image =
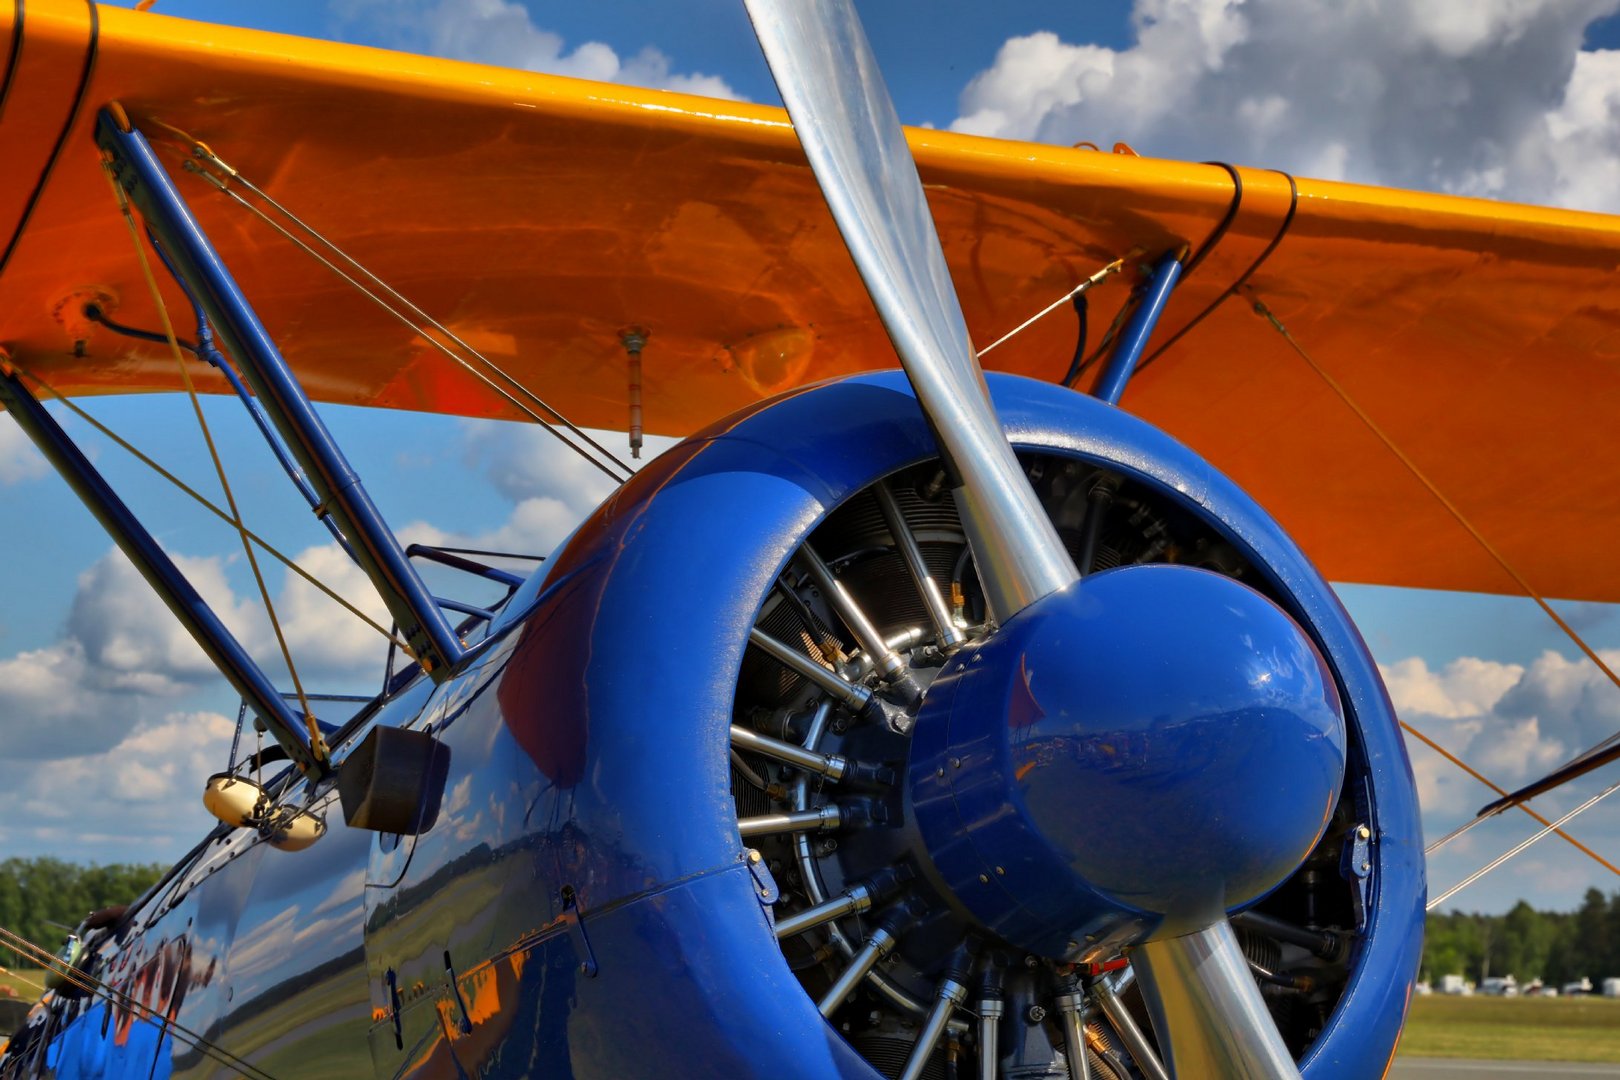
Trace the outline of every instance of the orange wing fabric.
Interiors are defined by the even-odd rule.
[[[116,99],[154,140],[202,222],[311,393],[320,400],[491,417],[514,415],[497,397],[206,183],[181,171],[187,148],[158,125],[187,131],[581,425],[623,428],[626,415],[625,327],[650,329],[644,372],[647,430],[681,435],[760,397],[829,376],[895,363],[782,111],[246,31],[60,0],[1,10],[0,195],[0,344],[67,393],[174,390],[178,379],[169,353],[83,326],[65,299],[90,288],[114,296],[119,321],[151,328],[158,322],[90,137],[97,108]],[[1254,493],[1336,580],[1506,593],[1514,585],[1240,295],[1221,300],[1243,276],[1292,333],[1540,591],[1555,596],[1620,602],[1620,560],[1602,558],[1620,539],[1620,292],[1620,218],[1302,180],[1263,170],[1220,168],[915,130],[909,133],[973,336],[981,344],[998,338],[1106,263],[1135,250],[1150,258],[1183,245],[1209,254],[1176,292],[1155,341],[1175,343],[1139,374],[1122,403],[1183,439]],[[986,367],[1055,380],[1074,349],[1073,317],[1055,313],[989,355]],[[1117,279],[1093,292],[1093,339],[1127,296]]]

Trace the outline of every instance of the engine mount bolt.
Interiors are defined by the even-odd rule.
[[[1044,1006],[1037,1004],[1033,1004],[1027,1009],[1026,1016],[1028,1022],[1033,1024],[1040,1023],[1046,1019],[1047,1011]]]

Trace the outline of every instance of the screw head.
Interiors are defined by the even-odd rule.
[[[1026,1017],[1029,1022],[1033,1024],[1042,1022],[1046,1018],[1047,1012],[1046,1008],[1038,1004],[1033,1004],[1028,1009],[1026,1013]]]

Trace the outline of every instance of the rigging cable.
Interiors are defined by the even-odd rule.
[[[1319,363],[1311,356],[1252,288],[1244,286],[1243,290],[1252,301],[1254,312],[1267,321],[1330,389],[1472,537],[1498,565],[1552,620],[1601,671],[1620,689],[1620,680],[1584,640],[1495,548],[1461,511]],[[1548,833],[1561,830],[1563,824],[1616,789],[1612,787],[1554,823],[1537,816],[1544,826],[1540,832],[1464,882],[1469,884]],[[1429,851],[1466,830],[1471,823],[1436,842]],[[1581,849],[1612,871],[1614,866],[1578,844]],[[1500,810],[1515,805],[1528,810],[1522,800],[1501,805]],[[1442,895],[1442,900],[1455,893],[1460,885]],[[1410,725],[1401,720],[1402,729],[1413,731]],[[1447,758],[1462,764],[1453,755],[1443,752]],[[1432,740],[1422,738],[1426,744],[1439,748]]]
[[[328,753],[319,725],[310,706],[256,556],[209,428],[159,287],[134,220],[128,199],[113,173],[110,159],[104,155],[103,168],[134,245],[143,274],[166,335],[226,499],[232,521],[237,531],[283,658],[297,693],[307,727],[311,753],[317,763],[325,763]]]
[[[1456,755],[1406,721],[1399,720],[1401,728],[1426,745],[1479,782],[1503,797],[1507,792]],[[1555,832],[1574,847],[1617,875],[1620,875],[1620,868],[1559,827]],[[1425,848],[1425,855],[1431,854],[1489,818],[1477,815]],[[1551,826],[1551,822],[1526,802],[1520,802],[1517,807],[1543,826]]]
[[[1620,781],[1617,781],[1543,828],[1514,847],[1428,902],[1424,911],[1430,911],[1492,870],[1506,862],[1542,838],[1585,811],[1620,788]]]
[[[482,381],[515,408],[542,425],[560,441],[619,484],[634,474],[631,468],[517,379],[398,291],[215,154],[209,147],[162,121],[152,122],[187,141],[195,157],[218,168],[225,175],[219,176],[188,159],[182,166],[211,184],[415,332],[443,354]],[[232,189],[232,183],[239,183],[328,251],[406,310],[402,311],[306,243],[279,222]],[[552,418],[543,418],[425,329],[422,323],[433,328]],[[600,460],[559,431],[553,424],[560,425],[593,450]]]
[[[1093,274],[1012,329],[976,353],[977,358],[981,359],[992,350],[1005,343],[1069,301],[1076,300],[1111,275],[1122,271],[1127,261],[1138,256],[1142,249],[1134,249],[1125,256],[1114,260]]]
[[[59,957],[4,927],[0,927],[0,944],[25,960],[39,964],[79,990],[124,1010],[147,1022],[158,1022],[175,1033],[177,1040],[209,1057],[217,1063],[242,1075],[267,1080],[277,1080],[271,1074],[182,1025],[126,992],[74,965],[66,963]]]
[[[234,524],[229,514],[104,424],[40,376],[24,367],[13,358],[9,363],[20,375],[40,388],[92,427],[227,524]],[[394,644],[404,649],[415,659],[406,643],[317,578],[254,531],[246,529],[247,536],[288,569]]]

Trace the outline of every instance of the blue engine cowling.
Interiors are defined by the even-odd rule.
[[[485,824],[484,859],[502,867],[502,889],[524,888],[526,914],[489,916],[510,929],[542,927],[519,951],[530,959],[511,975],[515,1011],[500,1026],[527,1045],[523,1067],[494,1073],[640,1075],[655,1063],[659,1075],[874,1076],[870,1067],[820,1015],[776,945],[770,911],[778,885],[740,840],[726,748],[745,647],[760,606],[794,551],[831,510],[880,477],[935,456],[933,441],[902,376],[882,372],[806,388],[753,408],[679,445],[649,465],[584,523],[532,588],[514,600],[508,620],[523,620],[487,661],[505,672],[466,697],[487,697],[483,709],[451,699],[437,725],[454,754],[445,834],[454,833],[457,777],[485,771],[474,786],[514,820]],[[1015,446],[1110,467],[1216,528],[1265,577],[1269,593],[1309,632],[1337,681],[1350,732],[1349,798],[1370,835],[1347,846],[1346,873],[1360,900],[1348,976],[1330,1021],[1302,1059],[1306,1077],[1379,1076],[1394,1047],[1419,958],[1424,888],[1420,834],[1412,778],[1390,704],[1365,646],[1331,591],[1299,550],[1249,498],[1185,447],[1126,413],[1055,386],[995,375],[988,382]],[[373,881],[398,887],[369,903],[368,951],[373,977],[410,981],[412,915],[431,905],[432,882],[467,864],[467,845],[431,844],[429,835],[416,848],[373,864]],[[481,902],[505,912],[518,901],[498,894]],[[474,721],[498,703],[498,731]],[[477,936],[499,950],[506,932]]]

